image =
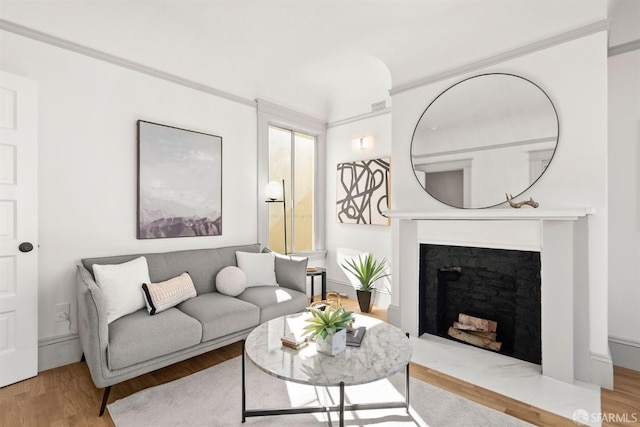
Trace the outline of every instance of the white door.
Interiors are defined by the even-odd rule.
[[[38,305],[38,253],[37,248],[38,226],[37,193],[37,86],[34,81],[0,71],[0,387],[37,375]]]

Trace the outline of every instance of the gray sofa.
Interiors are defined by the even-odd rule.
[[[103,414],[112,385],[232,343],[244,339],[253,328],[266,321],[287,314],[303,311],[307,305],[306,286],[306,259],[298,259],[277,255],[275,259],[275,274],[279,287],[271,286],[250,287],[234,298],[216,291],[215,280],[217,274],[223,267],[236,265],[236,251],[249,252],[260,252],[260,244],[220,248],[82,259],[77,268],[78,330],[81,346],[94,383],[99,388],[105,388],[99,415]],[[147,259],[151,282],[160,282],[177,276],[186,271],[190,274],[198,295],[151,317],[145,308],[124,316],[108,324],[105,297],[95,281],[92,264],[118,264],[132,260],[141,256]]]

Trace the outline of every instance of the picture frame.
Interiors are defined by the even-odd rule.
[[[337,222],[347,224],[386,225],[390,224],[389,218],[385,217],[382,212],[389,209],[390,178],[390,157],[340,163],[337,165],[336,214]]]
[[[205,236],[217,236],[222,234],[222,137],[205,133],[141,120],[137,120],[138,157],[137,239],[148,239]]]

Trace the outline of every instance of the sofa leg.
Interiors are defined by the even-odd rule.
[[[104,392],[101,406],[99,414],[99,416],[100,418],[103,414],[105,410],[110,392],[111,390],[111,386],[107,386],[104,390]]]

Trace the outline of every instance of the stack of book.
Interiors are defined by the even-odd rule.
[[[309,341],[308,337],[299,337],[292,333],[291,333],[281,337],[281,341],[283,346],[297,350],[307,345]]]
[[[345,345],[355,347],[360,347],[363,338],[366,331],[366,327],[362,327],[354,328],[347,332],[347,341]]]

